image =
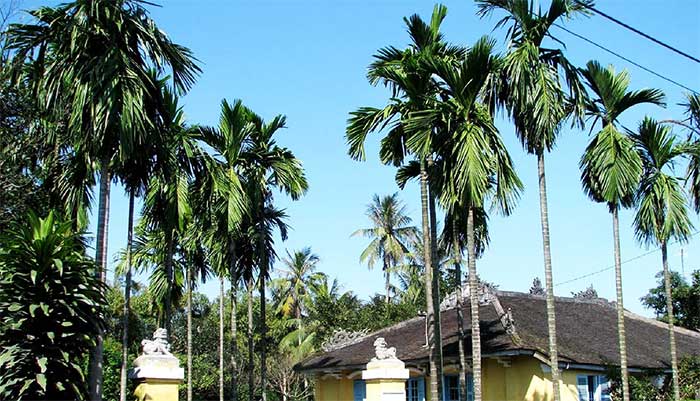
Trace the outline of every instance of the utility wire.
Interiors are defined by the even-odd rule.
[[[567,284],[586,278],[608,271],[613,269],[616,267],[613,265],[608,267],[595,271],[561,282],[555,284],[555,286],[559,286]],[[637,260],[654,253],[658,252],[661,248],[656,248],[652,250],[621,262],[621,265]],[[700,231],[696,231],[688,236],[688,240],[700,232]],[[681,241],[677,240],[667,245],[672,245],[676,244]]]
[[[639,35],[644,37],[649,40],[662,46],[697,63],[700,63],[700,59],[697,58],[691,55],[657,39],[609,15],[595,8],[595,7],[577,0],[575,0],[578,4],[609,20]]]
[[[637,67],[662,79],[675,85],[691,92],[695,94],[700,94],[695,90],[674,80],[652,70],[626,57],[595,42],[564,27],[556,23],[553,25],[560,29],[605,51]]]

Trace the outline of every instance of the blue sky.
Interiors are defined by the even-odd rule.
[[[289,128],[280,133],[279,142],[292,149],[304,163],[310,184],[309,194],[295,203],[278,196],[277,203],[287,209],[293,229],[287,242],[278,244],[278,253],[309,246],[321,257],[320,270],[338,278],[345,290],[351,290],[364,298],[382,290],[381,270],[368,271],[358,260],[366,241],[349,235],[368,224],[364,211],[373,194],[388,194],[399,191],[393,179],[394,169],[380,164],[376,155],[380,134],[370,138],[367,162],[354,162],[347,156],[344,135],[348,113],[360,106],[382,106],[389,95],[385,89],[370,86],[365,79],[366,68],[378,48],[389,45],[405,47],[407,40],[402,18],[415,12],[428,19],[434,3],[426,1],[253,1],[169,0],[151,11],[159,26],[177,42],[191,48],[202,63],[203,73],[192,91],[182,100],[190,123],[216,124],[221,99],[239,99],[268,120],[277,114],[286,114]],[[580,188],[578,161],[588,139],[588,131],[564,129],[554,153],[547,155],[548,192],[555,284],[609,267],[613,263],[611,219],[604,206],[590,202]],[[477,266],[481,276],[507,290],[527,291],[535,276],[543,277],[543,268],[535,158],[524,153],[509,122],[501,120],[498,124],[526,188],[515,214],[507,218],[493,216],[490,223],[491,245]],[[700,55],[700,2],[693,0],[654,0],[634,1],[599,1],[598,8],[696,56]],[[599,17],[576,19],[565,26],[689,87],[700,90],[700,66]],[[683,90],[555,28],[556,36],[567,44],[567,56],[580,67],[592,58],[631,72],[632,88],[653,87],[666,91],[668,108],[640,107],[622,116],[622,124],[633,129],[645,113],[659,119],[680,117]],[[450,11],[442,27],[447,40],[468,46],[487,33],[495,37],[503,52],[505,30],[492,31],[499,15],[480,21],[472,0],[444,1]],[[649,315],[638,300],[656,281],[654,276],[661,268],[659,251],[623,264],[625,304],[632,311]],[[127,204],[122,188],[113,186],[108,248],[112,255],[125,244]],[[614,300],[614,272],[610,270],[555,288],[556,295],[565,295],[593,284],[601,296]],[[621,212],[622,260],[631,259],[650,251],[634,242],[631,211]],[[400,193],[416,225],[420,226],[419,192],[414,184]],[[685,247],[685,273],[700,267],[700,249],[695,236]],[[680,270],[680,246],[674,244],[669,250],[671,269]],[[217,290],[214,281],[203,285],[203,291],[214,298]],[[32,8],[41,2],[23,1],[23,8]],[[692,221],[700,227],[695,214]]]

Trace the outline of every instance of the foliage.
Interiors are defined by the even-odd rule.
[[[673,401],[673,395],[669,376],[660,371],[649,370],[642,373],[637,373],[630,376],[630,400],[658,401]],[[680,390],[680,395],[682,400],[694,400],[698,399],[700,388],[700,356],[682,358],[679,362]],[[611,381],[611,397],[613,401],[622,400],[621,379],[619,368],[612,367],[608,367],[606,375]]]
[[[0,394],[3,399],[83,399],[86,394],[86,385],[81,364],[87,351],[94,344],[94,337],[103,323],[102,306],[105,302],[102,292],[102,283],[95,277],[95,265],[85,254],[86,245],[80,234],[72,232],[70,223],[59,220],[54,212],[50,212],[43,220],[30,212],[24,223],[17,223],[3,234],[0,243],[0,345],[3,350],[0,356],[0,368],[4,372],[0,379]]]
[[[696,270],[691,273],[692,279],[690,283],[678,271],[671,271],[670,275],[674,316],[674,323],[685,328],[693,330],[700,330],[700,270]],[[642,304],[649,309],[653,310],[659,320],[667,321],[667,303],[663,277],[663,272],[659,272],[656,276],[658,279],[658,283],[657,287],[651,288],[647,294],[641,298]]]

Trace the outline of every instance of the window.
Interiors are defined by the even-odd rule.
[[[362,380],[355,380],[353,384],[353,400],[356,401],[364,401],[366,397],[366,383]]]
[[[420,377],[421,378],[413,378],[409,379],[406,383],[406,401],[425,401],[425,382],[424,378]]]
[[[445,375],[443,382],[443,397],[445,401],[460,401],[459,375]],[[471,401],[474,399],[473,390],[473,378],[471,374],[467,374],[467,386],[466,390],[467,396],[467,401]]]
[[[610,383],[606,376],[599,375],[577,375],[577,385],[579,396],[579,401],[610,401]]]

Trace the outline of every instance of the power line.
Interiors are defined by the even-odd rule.
[[[697,91],[672,79],[660,74],[614,51],[609,49],[604,46],[597,43],[562,26],[555,23],[554,26],[568,33],[613,55],[641,69],[658,77],[679,87],[689,91],[695,94],[699,94]]]
[[[700,59],[697,58],[668,44],[645,33],[603,12],[588,4],[582,2],[578,0],[574,0],[579,4],[584,7],[605,18],[637,34],[642,36],[649,40],[662,46],[695,62],[700,63]]]
[[[571,283],[577,281],[611,270],[616,267],[613,265],[608,267],[595,271],[588,273],[584,275],[580,276],[555,284],[555,286],[559,286]],[[621,265],[637,260],[654,253],[658,252],[661,248],[656,248],[652,250],[621,262]],[[696,231],[688,236],[688,240],[700,232],[700,231]],[[676,244],[681,241],[678,240],[674,242],[667,245],[672,245]]]

